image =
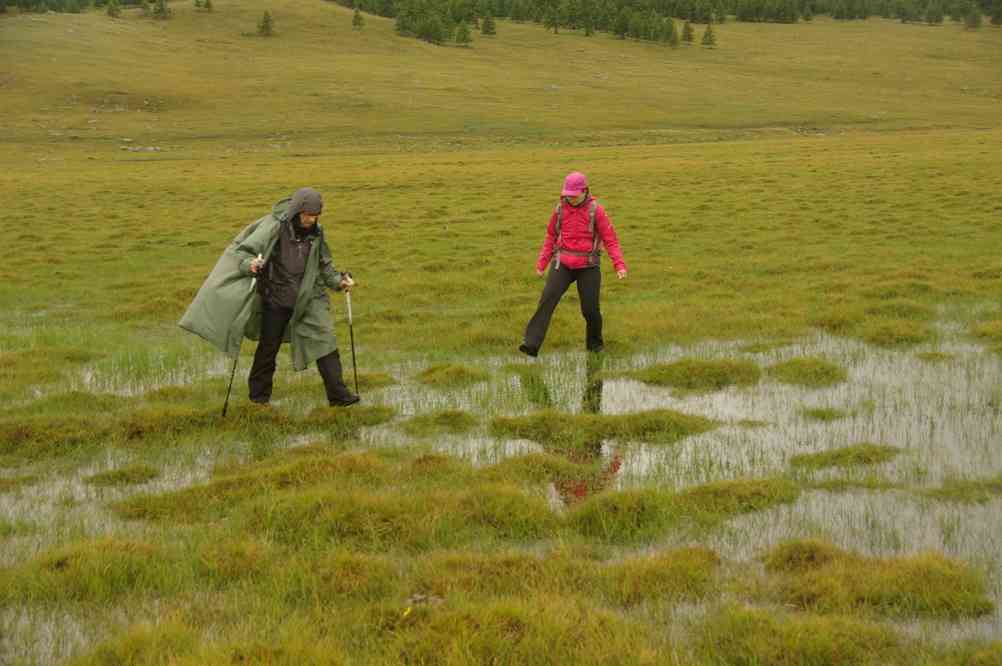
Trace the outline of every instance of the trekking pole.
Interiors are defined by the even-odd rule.
[[[222,411],[222,418],[225,418],[227,412],[229,399],[231,394],[235,373],[240,352],[240,348],[238,345],[238,350],[233,363],[227,392]],[[255,272],[255,276],[252,280],[250,289],[250,293],[253,293],[256,283],[257,278]],[[256,259],[263,260],[262,254],[259,254]]]
[[[359,395],[357,368],[355,346],[353,332],[353,326],[351,302],[351,296],[350,291],[346,291],[345,294],[350,337],[350,342],[353,368],[355,391],[356,395]],[[352,277],[348,274],[349,279]]]

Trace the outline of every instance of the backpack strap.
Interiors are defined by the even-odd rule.
[[[589,223],[588,228],[592,238],[592,247],[590,251],[584,252],[572,250],[563,247],[560,235],[562,220],[562,203],[558,203],[556,211],[557,218],[555,228],[555,240],[554,269],[558,271],[560,264],[560,254],[564,253],[575,256],[587,257],[589,266],[599,266],[601,252],[600,248],[601,240],[596,230],[597,201],[593,198],[590,203],[589,210]]]
[[[562,210],[562,199],[557,201],[555,212],[556,216],[555,231],[554,236],[555,240],[554,244],[555,248],[553,263],[553,270],[559,270],[560,266],[561,242]]]

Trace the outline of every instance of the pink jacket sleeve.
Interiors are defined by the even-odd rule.
[[[596,210],[596,230],[611,260],[616,271],[625,270],[627,269],[620,246],[619,241],[611,221],[601,206]]]
[[[538,257],[536,267],[537,271],[542,271],[546,269],[547,265],[553,257],[555,241],[556,212],[551,214],[547,230],[546,237]]]

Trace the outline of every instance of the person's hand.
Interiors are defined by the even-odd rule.
[[[622,270],[617,270],[616,273],[617,277],[621,280],[626,278],[627,276],[627,270],[625,269],[620,269]]]
[[[543,277],[545,274],[545,269],[538,269],[537,268],[536,273],[538,277]]]
[[[262,255],[260,253],[256,258],[251,260],[250,267],[250,271],[256,275],[260,269],[263,265],[265,263]]]
[[[349,273],[343,273],[342,278],[339,284],[341,290],[347,292],[351,290],[356,284]]]

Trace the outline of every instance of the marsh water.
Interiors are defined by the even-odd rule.
[[[757,567],[757,556],[784,539],[818,536],[865,555],[884,556],[939,551],[986,570],[996,611],[980,619],[955,622],[922,621],[902,624],[907,630],[944,639],[999,638],[1002,628],[1002,497],[978,505],[934,500],[920,493],[951,479],[984,479],[1002,474],[1002,358],[968,341],[961,326],[943,323],[936,343],[903,350],[887,350],[823,334],[748,352],[747,342],[708,342],[692,346],[669,346],[631,355],[604,354],[600,362],[582,352],[545,352],[536,360],[513,355],[467,361],[489,371],[491,379],[460,388],[431,388],[415,378],[430,362],[421,359],[370,369],[390,374],[398,383],[365,393],[365,403],[392,405],[398,416],[389,424],[362,429],[361,438],[366,446],[398,446],[416,443],[484,465],[543,448],[538,442],[493,437],[488,427],[493,416],[528,414],[545,407],[563,413],[624,414],[666,408],[715,420],[720,427],[668,445],[612,440],[594,442],[589,452],[604,470],[601,483],[589,488],[550,486],[549,497],[555,512],[595,490],[652,486],[675,490],[714,480],[796,474],[798,478],[878,480],[897,486],[883,490],[804,491],[795,503],[732,519],[700,540],[730,561]],[[86,462],[47,468],[35,481],[0,495],[0,523],[14,526],[11,534],[0,540],[0,566],[10,566],[67,539],[141,534],[155,528],[119,520],[106,509],[109,502],[142,493],[158,493],[206,482],[219,461],[252,456],[251,443],[221,441],[159,457],[159,478],[126,488],[99,488],[85,482],[87,477],[136,462],[136,452],[111,448]],[[844,367],[849,379],[828,388],[810,389],[781,383],[764,374],[756,385],[701,393],[683,393],[621,377],[622,373],[684,358],[751,360],[762,368],[796,357],[820,357]],[[18,628],[32,627],[7,651],[33,658],[64,655],[86,640],[79,619],[59,612],[45,618],[34,611],[7,611],[0,616],[1,634],[16,635]],[[793,455],[826,451],[864,442],[884,444],[901,449],[901,455],[881,465],[796,473],[789,464]],[[467,433],[410,437],[399,425],[409,417],[448,409],[463,410],[479,418],[479,425]],[[276,408],[303,411],[319,405],[322,391],[316,374],[281,371],[276,379]],[[80,379],[86,385],[136,393],[135,382],[91,373]],[[315,402],[281,398],[283,384],[316,383]],[[804,414],[810,408],[834,408],[837,418],[821,421]],[[196,364],[220,374],[227,364],[205,354]],[[294,446],[314,440],[301,436],[275,446]],[[686,537],[668,536],[657,547],[676,545]],[[0,470],[4,478],[33,471]],[[186,376],[172,367],[170,378]]]

